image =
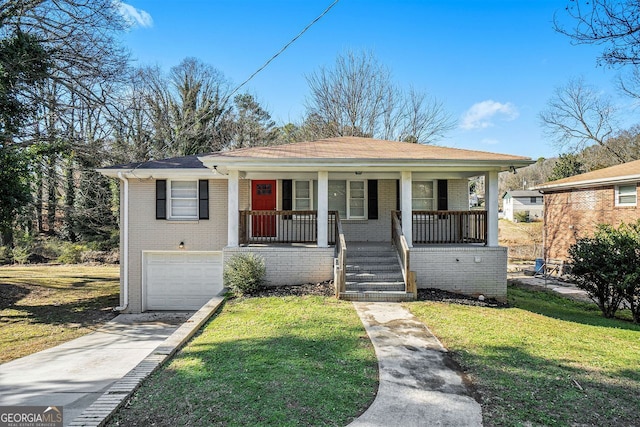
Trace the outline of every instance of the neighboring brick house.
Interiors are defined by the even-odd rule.
[[[568,260],[568,248],[581,238],[592,236],[597,224],[610,224],[617,227],[621,222],[632,222],[640,219],[640,210],[638,206],[638,186],[640,182],[640,160],[638,160],[547,183],[536,187],[544,194],[544,245],[546,259]]]
[[[252,252],[264,257],[269,285],[310,283],[334,279],[340,298],[392,301],[414,298],[417,288],[434,287],[456,292],[502,298],[506,296],[506,249],[498,244],[498,172],[534,163],[526,157],[366,138],[342,137],[273,146],[257,147],[108,167],[98,171],[121,181],[121,302],[119,311],[130,311],[196,309],[222,290],[222,272],[225,262],[234,254]],[[468,180],[484,175],[486,191],[486,210],[469,210]],[[352,261],[355,254],[365,268],[358,270]]]
[[[503,197],[503,210],[505,218],[513,222],[517,221],[517,214],[520,212],[525,212],[529,221],[537,221],[543,219],[543,211],[544,207],[542,194],[536,190],[510,190],[512,191],[507,191]]]

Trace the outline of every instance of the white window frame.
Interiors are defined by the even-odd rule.
[[[339,179],[330,181],[344,181],[346,186],[346,203],[347,217],[342,219],[348,219],[363,220],[368,218],[368,189],[367,180],[363,179],[356,180]],[[364,197],[364,215],[360,216],[355,216],[351,214],[351,182],[359,182],[363,183]],[[313,210],[317,208],[315,205],[314,184],[314,180],[293,180],[292,197],[292,202],[293,210],[307,210],[305,209],[301,209],[297,206],[296,189],[298,182],[309,182],[309,210]]]
[[[432,186],[432,190],[433,196],[432,198],[419,198],[415,197],[415,193],[412,188],[412,210],[416,210],[417,209],[413,209],[413,201],[416,200],[431,200],[432,202],[432,207],[431,211],[436,211],[437,209],[437,185],[435,180],[413,180],[412,182],[412,186],[415,183],[426,182],[424,183],[431,182]]]
[[[346,198],[345,202],[346,210],[346,218],[341,218],[341,220],[364,220],[368,219],[368,187],[366,179],[358,179],[354,180],[344,179],[337,179],[328,181],[338,181],[345,182],[346,192],[345,196]],[[351,182],[361,182],[363,185],[363,202],[364,210],[363,215],[359,216],[352,215],[351,210],[351,200],[356,200],[351,197]]]
[[[346,180],[347,194],[346,193],[347,201],[347,219],[368,219],[368,186],[366,180]],[[358,216],[352,215],[351,210],[351,200],[356,200],[351,197],[351,182],[361,182],[363,185],[363,216]]]
[[[615,206],[637,206],[637,184],[633,183],[633,184],[620,185],[616,185],[615,190]],[[626,193],[621,193],[620,189],[624,187],[632,187],[633,189],[634,202],[628,203],[620,203],[620,196],[630,196],[632,192]]]
[[[198,180],[186,180],[167,180],[167,214],[168,212],[167,218],[173,220],[199,220],[199,189]],[[174,182],[186,182],[195,183],[195,198],[176,198],[172,197],[172,188]],[[194,215],[185,216],[175,215],[173,214],[172,201],[175,199],[195,200],[195,211]]]
[[[313,191],[314,189],[313,180],[294,180],[292,188],[292,202],[293,210],[314,210],[314,196]],[[298,200],[296,192],[297,186],[299,182],[304,182],[308,183],[309,187],[309,207],[304,209],[299,209],[297,205],[297,200]]]

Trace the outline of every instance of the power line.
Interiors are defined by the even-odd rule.
[[[340,0],[335,0],[332,4],[327,7],[323,12],[310,23],[299,33],[285,45],[275,54],[269,59],[257,70],[252,74],[244,81],[233,90],[231,92],[227,98],[230,98],[241,88],[256,76],[260,72],[266,68],[271,62],[281,54],[292,44],[299,38],[311,27],[330,11],[338,2]]]

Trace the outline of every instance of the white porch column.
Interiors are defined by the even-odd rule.
[[[328,171],[318,171],[318,195],[317,218],[317,247],[328,247]]]
[[[402,230],[409,247],[413,247],[412,232],[412,171],[401,171],[401,200]]]
[[[228,185],[228,238],[227,247],[239,247],[239,171],[235,170],[229,170]]]
[[[492,247],[499,246],[498,241],[498,171],[491,171],[484,174],[485,182],[485,208],[487,212],[487,246]]]

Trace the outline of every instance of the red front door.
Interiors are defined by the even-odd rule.
[[[252,180],[252,197],[251,202],[252,206],[252,210],[275,211],[276,207],[276,180]],[[252,237],[276,237],[276,215],[253,215],[252,224]]]

